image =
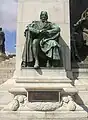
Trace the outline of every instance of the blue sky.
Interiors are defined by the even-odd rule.
[[[17,0],[0,0],[0,25],[3,29],[3,30],[5,33],[5,40],[6,38],[5,42],[5,46],[6,52],[13,53],[15,53],[15,49],[16,39],[16,26],[17,12]]]

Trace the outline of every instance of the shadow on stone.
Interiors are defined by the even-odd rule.
[[[84,111],[88,112],[88,108],[85,104],[81,98],[77,93],[75,96],[76,100],[74,100],[78,105],[82,107]]]
[[[43,74],[41,68],[35,68],[35,69],[38,73],[38,74],[42,75]]]

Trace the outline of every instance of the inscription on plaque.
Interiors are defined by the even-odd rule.
[[[60,101],[60,92],[56,91],[28,91],[28,101],[31,102],[56,102]]]

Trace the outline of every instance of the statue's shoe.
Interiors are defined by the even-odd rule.
[[[38,69],[39,67],[38,63],[37,65],[36,63],[34,66],[35,69]]]
[[[27,66],[26,62],[22,61],[21,66],[22,67],[27,67]]]

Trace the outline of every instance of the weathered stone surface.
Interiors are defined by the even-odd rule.
[[[30,110],[35,111],[53,111],[62,106],[62,101],[61,103],[57,102],[37,102],[33,103],[27,103],[27,106]]]
[[[75,111],[76,110],[76,106],[74,102],[73,101],[69,101],[68,106],[67,104],[67,109],[70,111]]]
[[[71,96],[64,96],[66,97],[62,97],[63,105],[62,107],[65,108],[70,111],[75,111],[76,109],[76,105]]]
[[[69,101],[69,98],[65,96],[65,97],[62,98],[62,101],[66,103],[70,102]]]
[[[0,112],[0,119],[3,120],[88,120],[88,118],[86,118],[87,114],[86,113],[81,111],[79,113],[78,111],[76,112],[61,111],[53,112],[54,111],[50,112],[38,112],[40,111],[36,112],[31,111],[25,112],[26,111],[18,112],[20,111],[16,112],[10,112],[6,111],[8,112],[4,111],[6,112],[1,113],[3,112]]]
[[[19,101],[19,103],[24,103],[24,98],[27,96],[19,95],[14,98],[15,99]]]
[[[16,65],[15,57],[11,57],[13,58],[9,58],[5,60],[0,63],[0,84],[4,83],[6,81],[12,77],[15,69],[15,63]]]
[[[19,107],[19,101],[14,99],[11,103],[10,103],[3,109],[1,110],[6,111],[17,111],[17,110]]]
[[[38,101],[34,102],[29,102],[26,96],[24,95],[19,95],[15,96],[15,97],[11,103],[9,103],[6,107],[5,106],[3,110],[10,111],[18,111],[16,110],[21,111],[54,111],[59,110],[60,107],[60,110],[64,110],[63,109],[67,111],[75,111],[76,109],[76,105],[71,96],[66,96],[62,98],[61,103],[60,101],[56,102],[36,102]],[[60,95],[59,97],[61,97]]]

